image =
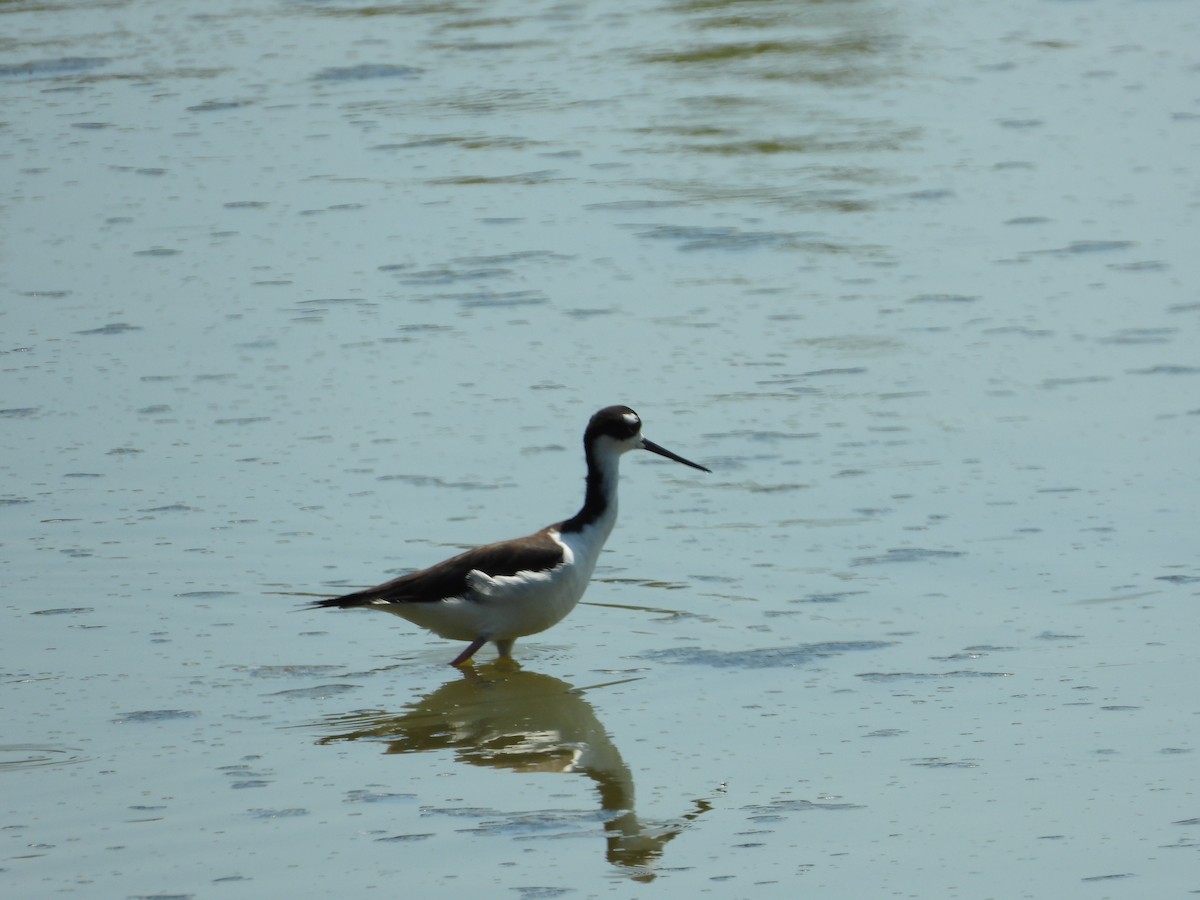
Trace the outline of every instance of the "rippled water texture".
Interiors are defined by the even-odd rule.
[[[476,2],[8,0],[0,8],[0,887],[3,897],[694,897],[1149,898],[1200,892],[1197,448],[1200,444],[1200,9],[1192,0]],[[612,402],[637,408],[650,438],[713,469],[710,476],[643,454],[625,459],[621,517],[584,604],[554,630],[517,642],[519,669],[446,667],[459,648],[385,615],[299,611],[303,603],[429,564],[471,544],[525,533],[577,510],[586,417]]]

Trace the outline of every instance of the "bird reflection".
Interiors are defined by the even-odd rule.
[[[651,881],[655,874],[648,868],[661,856],[666,845],[684,830],[688,823],[712,807],[704,799],[693,800],[689,811],[672,822],[646,824],[636,814],[633,775],[580,690],[552,676],[494,665],[469,668],[398,715],[373,712],[330,717],[321,724],[337,731],[318,743],[366,739],[386,742],[388,754],[453,749],[460,761],[474,765],[524,772],[579,773],[593,780],[598,790],[607,844],[606,859],[638,881]]]

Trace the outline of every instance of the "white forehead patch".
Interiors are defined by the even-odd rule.
[[[640,428],[640,420],[638,416],[631,412],[623,413],[623,419],[630,427],[635,429]]]

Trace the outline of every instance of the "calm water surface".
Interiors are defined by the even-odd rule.
[[[1147,898],[1200,892],[1197,448],[1200,443],[1200,65],[1200,11],[1191,0],[723,2],[9,2],[0,3],[0,790],[0,894],[16,897],[501,896]],[[458,648],[384,616],[295,612],[300,603],[434,562],[466,545],[523,533],[575,511],[581,495],[580,431],[594,409],[614,402],[638,408],[651,438],[713,468],[711,477],[644,455],[625,459],[622,516],[585,603],[556,630],[517,643],[520,671],[447,668]]]

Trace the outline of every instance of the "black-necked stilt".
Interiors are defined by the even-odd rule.
[[[486,642],[494,642],[501,658],[509,657],[516,638],[544,631],[562,620],[582,597],[604,544],[616,522],[619,458],[628,451],[644,449],[701,471],[710,470],[673,453],[641,436],[641,418],[627,406],[610,406],[592,415],[583,437],[587,467],[585,502],[577,515],[527,536],[474,548],[435,565],[376,586],[336,598],[313,602],[312,608],[368,608],[393,613],[444,638],[471,642],[450,664],[457,666],[467,663]]]

